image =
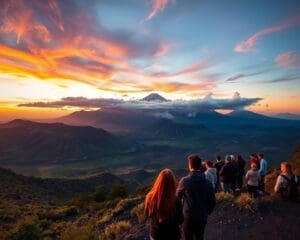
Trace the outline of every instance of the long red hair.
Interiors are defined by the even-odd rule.
[[[146,195],[145,204],[145,211],[148,216],[152,215],[156,216],[159,222],[163,221],[163,220],[171,218],[175,213],[176,198],[175,194],[176,190],[176,180],[174,174],[171,170],[166,168],[159,173],[158,177],[157,177],[153,186],[149,193]]]

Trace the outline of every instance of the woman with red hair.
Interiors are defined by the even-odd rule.
[[[181,238],[179,226],[183,221],[182,205],[180,201],[176,198],[176,180],[173,172],[169,169],[163,169],[159,174],[155,181],[154,185],[150,191],[147,195],[145,201],[145,210],[146,216],[150,217],[150,239],[158,240],[163,239],[163,240],[168,239],[176,240]]]

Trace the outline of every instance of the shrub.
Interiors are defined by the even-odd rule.
[[[128,230],[131,226],[130,222],[128,221],[118,221],[120,222],[115,222],[105,228],[104,233],[104,239],[114,240],[115,239],[121,234]]]
[[[92,221],[91,223],[84,224],[83,226],[79,226],[75,224],[69,225],[61,234],[60,240],[98,240],[99,238],[99,234],[95,225]]]
[[[275,207],[276,205],[276,199],[270,197],[254,198],[256,199],[251,198],[248,194],[244,193],[240,195],[236,200],[237,205],[239,206],[241,210],[245,210],[255,213],[266,211]]]
[[[252,207],[254,201],[255,201],[250,195],[246,193],[243,193],[237,197],[236,201],[235,201],[240,208],[241,209],[246,209],[252,211],[250,212],[254,212],[254,209]]]
[[[116,184],[112,185],[111,191],[109,195],[109,199],[122,198],[126,197],[128,194],[127,186],[123,184]]]
[[[98,222],[98,224],[101,224],[99,225],[106,223],[110,221],[113,217],[112,211],[109,211],[107,212],[102,216]]]
[[[230,203],[234,202],[234,196],[231,194],[222,192],[218,192],[217,194],[216,192],[216,199],[218,203],[225,202],[230,202]]]
[[[98,202],[102,202],[106,199],[107,193],[107,192],[104,186],[103,185],[99,185],[101,186],[98,186],[94,195],[94,201]]]
[[[49,218],[53,220],[62,220],[66,219],[70,217],[72,217],[78,214],[78,211],[76,207],[72,206],[68,207],[69,206],[65,206],[53,210],[50,214]]]
[[[139,222],[141,223],[142,222],[146,219],[144,207],[144,203],[141,203],[137,205],[131,210],[131,215],[132,217],[136,217],[138,221]]]
[[[123,199],[119,201],[115,208],[113,210],[113,214],[114,216],[118,214],[126,209],[127,209],[134,206],[140,199],[141,198],[126,198],[128,199]]]
[[[274,191],[274,187],[276,183],[276,180],[279,174],[281,174],[274,168],[270,168],[272,169],[269,169],[268,173],[265,177],[265,190],[268,192],[272,193]]]
[[[68,202],[69,205],[74,205],[81,209],[82,209],[90,203],[92,199],[92,198],[93,197],[88,194],[80,194],[79,196],[75,198]]]
[[[40,230],[37,224],[32,223],[28,223],[24,222],[25,223],[21,223],[15,231],[10,233],[7,238],[7,240],[42,240],[42,235]]]

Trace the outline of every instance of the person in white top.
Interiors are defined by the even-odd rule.
[[[260,181],[261,176],[260,175],[257,169],[257,165],[254,163],[251,164],[251,169],[247,172],[245,177],[247,184],[248,192],[251,197],[256,198],[258,194],[258,189]]]
[[[294,185],[298,185],[299,184],[299,180],[297,176],[294,176],[292,170],[292,166],[287,162],[282,162],[280,166],[281,172],[281,173],[277,178],[276,183],[274,187],[274,191],[279,194],[284,198],[291,198],[295,197],[296,198],[298,196],[287,196],[290,195],[294,195],[292,194],[298,195],[298,190],[295,186],[296,189],[292,190],[290,188],[290,191],[295,191],[295,193],[287,191],[289,185],[293,183],[291,183],[293,180]]]
[[[215,190],[216,185],[217,181],[217,172],[216,168],[213,167],[213,163],[210,161],[206,161],[205,165],[206,169],[206,171],[204,173],[207,180],[210,181],[213,186],[214,190]]]

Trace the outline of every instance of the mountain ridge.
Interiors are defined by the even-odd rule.
[[[39,123],[31,121],[19,119],[0,125],[0,162],[3,164],[12,164],[16,163],[25,165],[30,163],[35,164],[37,163],[42,164],[68,162],[75,162],[79,160],[98,159],[108,154],[123,151],[128,148],[127,144],[117,137],[102,129],[96,128],[89,126],[71,126],[61,123]]]

